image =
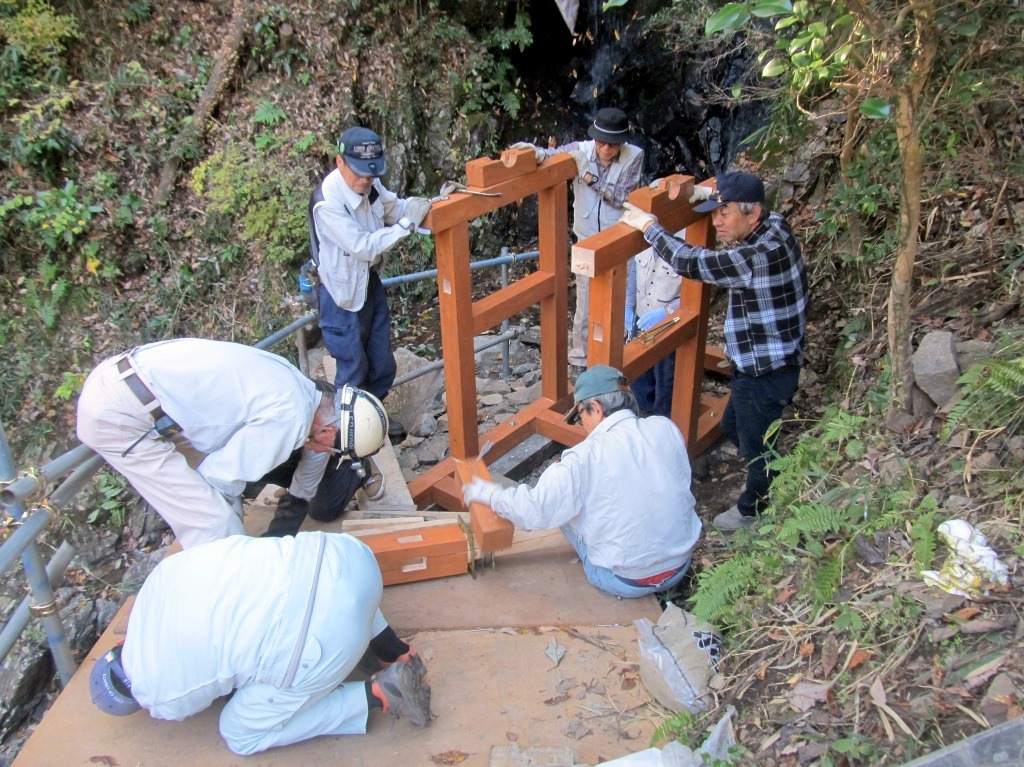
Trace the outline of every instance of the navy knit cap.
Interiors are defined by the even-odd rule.
[[[765,204],[765,192],[763,184],[760,178],[752,173],[739,171],[726,173],[717,177],[717,191],[712,193],[708,199],[695,206],[693,210],[700,213],[710,212],[730,202],[755,203]]]

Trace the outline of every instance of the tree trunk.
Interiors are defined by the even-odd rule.
[[[856,94],[848,94],[845,110],[846,118],[844,137],[839,159],[840,163],[840,172],[842,181],[847,187],[851,187],[850,168],[854,152],[857,146],[857,134],[860,122],[859,107],[859,101]],[[861,226],[859,212],[852,206],[847,209],[846,218],[850,241],[850,252],[852,261],[859,269],[862,262],[863,252],[863,231]]]
[[[907,79],[897,92],[896,115],[896,130],[902,170],[899,243],[893,270],[888,309],[888,339],[891,361],[891,409],[907,412],[911,410],[911,394],[914,381],[910,313],[913,273],[918,248],[921,207],[921,185],[922,153],[919,115],[922,93],[930,78],[937,49],[936,30],[934,26],[934,10],[931,0],[910,0],[917,38]]]
[[[231,21],[223,41],[216,55],[213,70],[193,113],[191,122],[183,127],[172,143],[167,160],[162,168],[154,201],[157,206],[167,201],[174,186],[182,160],[187,153],[198,149],[204,138],[208,121],[223,95],[236,67],[239,49],[247,27],[247,10],[249,4],[242,0],[234,0]]]

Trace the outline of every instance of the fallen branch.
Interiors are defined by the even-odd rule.
[[[203,139],[208,121],[223,95],[237,65],[238,53],[247,26],[248,4],[242,0],[233,0],[232,17],[225,37],[216,55],[213,70],[193,113],[191,122],[185,125],[173,141],[169,151],[169,156],[161,171],[157,189],[154,199],[156,206],[166,202],[175,183],[182,159],[189,149],[195,149]]]

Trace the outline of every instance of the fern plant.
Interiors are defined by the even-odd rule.
[[[958,379],[958,387],[965,396],[949,413],[941,436],[945,440],[962,427],[974,432],[1001,430],[1007,438],[1020,435],[1024,426],[1024,358],[1024,341],[1017,341],[1003,347],[990,359],[972,366]]]
[[[694,614],[714,625],[735,623],[739,612],[739,601],[759,584],[762,568],[762,560],[755,554],[739,554],[698,575],[698,586],[692,609]]]

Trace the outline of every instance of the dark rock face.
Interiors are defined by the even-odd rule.
[[[646,150],[646,170],[651,179],[679,172],[705,178],[727,170],[743,147],[743,140],[768,120],[767,106],[761,102],[735,103],[726,96],[733,86],[749,80],[753,53],[744,45],[733,44],[698,62],[696,48],[676,51],[674,37],[668,29],[648,24],[652,15],[672,4],[659,0],[631,3],[625,8],[602,12],[600,0],[580,3],[576,45],[553,3],[541,3],[531,8],[534,44],[516,61],[519,71],[536,92],[539,124],[555,136],[559,143],[586,137],[586,129],[600,107],[615,105],[630,114],[636,133],[635,142]]]

